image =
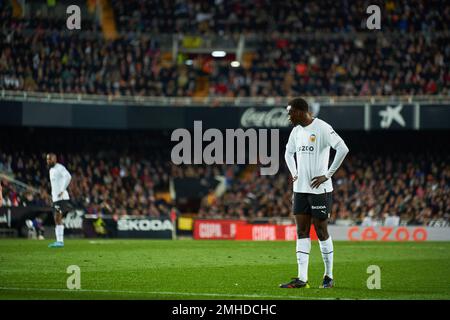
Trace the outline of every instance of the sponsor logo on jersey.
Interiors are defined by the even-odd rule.
[[[298,152],[313,152],[314,150],[314,146],[299,146],[298,148]]]
[[[326,206],[311,206],[311,209],[326,209]]]

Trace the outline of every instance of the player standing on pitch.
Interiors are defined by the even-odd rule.
[[[51,153],[46,156],[47,164],[49,168],[52,198],[54,211],[56,242],[50,244],[49,248],[57,248],[64,247],[64,233],[63,216],[69,212],[72,208],[70,204],[67,188],[71,180],[71,176],[67,169],[61,164],[57,163],[57,159],[55,154]]]
[[[279,286],[283,288],[309,288],[308,279],[308,271],[309,255],[311,247],[310,232],[311,222],[314,226],[319,240],[320,248],[325,267],[325,272],[321,288],[333,288],[333,244],[327,229],[328,219],[331,212],[331,193],[333,189],[331,178],[340,166],[349,150],[340,136],[335,132],[331,126],[322,120],[313,117],[305,100],[301,98],[291,100],[287,108],[290,121],[294,126],[291,132],[286,146],[285,159],[292,176],[293,186],[293,207],[297,228],[297,236],[296,251],[298,266],[298,278],[294,278],[291,282]],[[333,162],[328,169],[330,146],[337,151]],[[297,164],[295,160],[294,154],[296,155]]]

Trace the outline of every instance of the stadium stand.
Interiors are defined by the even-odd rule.
[[[49,17],[27,20],[12,17],[12,11],[4,3],[0,14],[2,18],[0,41],[2,48],[0,71],[0,89],[66,93],[78,93],[116,95],[191,97],[195,96],[244,97],[342,95],[346,96],[448,94],[450,86],[450,73],[448,61],[450,57],[448,26],[450,8],[440,1],[386,2],[385,7],[388,16],[383,27],[393,31],[383,35],[360,33],[363,16],[349,13],[362,12],[363,0],[342,6],[332,1],[316,2],[306,1],[300,11],[295,1],[283,3],[260,1],[255,5],[249,1],[187,2],[168,1],[163,6],[137,0],[133,1],[113,1],[118,28],[124,32],[118,37],[106,39],[101,33],[89,32],[73,35],[54,28],[60,22]],[[231,67],[229,58],[219,59],[203,54],[191,54],[180,52],[174,57],[172,45],[162,46],[163,34],[172,36],[177,32],[189,33],[204,29],[203,24],[219,41],[221,32],[246,34],[250,32],[240,67]],[[320,30],[324,32],[341,31],[338,36],[327,33],[312,37],[308,30]],[[261,25],[252,18],[255,13],[259,18],[269,14],[272,19],[261,19]],[[331,19],[322,16],[331,9]],[[136,28],[140,33],[127,33]]]
[[[83,24],[82,32],[72,34],[57,28],[65,21],[39,10],[30,18],[21,18],[17,8],[4,1],[0,1],[0,90],[53,93],[96,94],[112,96],[190,97],[198,96],[239,98],[244,97],[331,96],[450,95],[450,38],[449,34],[450,8],[445,1],[372,1],[383,8],[383,34],[367,33],[364,25],[366,1],[305,1],[301,3],[294,1],[171,1],[113,0],[101,2],[107,21],[95,21],[92,7],[85,8],[90,14]],[[241,169],[222,167],[208,169],[193,166],[182,169],[168,164],[168,148],[151,146],[153,153],[117,149],[117,145],[129,145],[130,141],[119,143],[120,135],[97,142],[103,149],[85,151],[73,149],[55,148],[74,176],[71,191],[76,202],[90,213],[109,213],[158,216],[165,210],[154,196],[156,191],[169,189],[170,177],[230,175],[228,188],[223,196],[217,198],[210,194],[204,198],[199,210],[199,217],[213,216],[238,218],[285,217],[290,215],[291,193],[286,191],[287,172],[284,167],[276,177],[259,177],[247,167],[247,177],[233,177]],[[448,155],[425,151],[414,157],[395,151],[385,163],[383,156],[366,152],[352,152],[335,178],[336,188],[332,220],[347,219],[362,221],[366,215],[381,219],[395,211],[407,223],[425,224],[431,219],[449,219],[448,211],[450,207]],[[49,147],[16,149],[3,143],[0,155],[0,171],[39,189],[39,193],[17,187],[3,179],[6,206],[50,205],[48,178],[42,151]],[[205,36],[221,40],[229,35],[244,35],[247,44],[238,67],[231,67],[230,61],[237,58],[237,53],[225,59],[212,58],[209,51],[187,50],[173,54],[174,44],[190,35],[193,43]],[[67,135],[73,146],[82,145],[77,138],[92,139],[86,134]],[[107,27],[109,35],[99,32]],[[138,137],[137,141],[145,141],[147,137]]]
[[[361,23],[365,18],[367,2],[362,0],[352,1],[334,1],[330,0],[320,1],[271,1],[267,0],[249,1],[234,0],[230,1],[217,0],[211,1],[181,1],[177,0],[165,1],[163,6],[158,1],[136,0],[113,0],[117,21],[121,29],[160,33],[182,32],[189,33],[209,33],[257,32],[264,33],[275,31],[299,33],[304,31],[313,32],[342,32],[365,31],[365,25]],[[449,7],[442,1],[425,1],[421,0],[407,1],[376,1],[369,3],[375,5],[379,5],[385,16],[383,28],[392,31],[411,32],[448,30],[448,26],[450,15]]]

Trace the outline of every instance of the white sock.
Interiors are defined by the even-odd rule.
[[[333,279],[333,272],[332,274],[333,268],[333,243],[330,235],[327,240],[323,241],[319,241],[320,249],[322,254],[323,262],[324,260],[325,272],[324,276],[325,275]]]
[[[58,225],[55,227],[55,231],[56,239],[58,242],[64,242],[64,225]]]
[[[309,255],[311,248],[311,242],[310,238],[305,238],[301,239],[297,239],[296,247],[296,251],[298,266],[298,278],[302,281],[307,282],[308,278],[308,271]]]

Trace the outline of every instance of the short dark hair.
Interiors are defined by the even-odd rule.
[[[307,112],[309,111],[309,107],[308,104],[305,99],[301,98],[293,98],[289,103],[289,104],[291,107],[300,111]]]

